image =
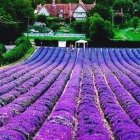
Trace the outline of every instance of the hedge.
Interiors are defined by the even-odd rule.
[[[32,46],[29,40],[23,38],[19,38],[18,40],[17,38],[16,45],[12,50],[11,50],[3,54],[3,60],[2,64],[7,64],[17,61],[23,57],[28,51]]]
[[[6,52],[6,49],[4,44],[0,43],[0,53],[2,54]]]

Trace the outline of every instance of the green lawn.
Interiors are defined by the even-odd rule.
[[[29,39],[35,39],[46,40],[53,41],[51,40],[62,41],[76,41],[81,39],[85,39],[85,37],[48,37],[50,36],[45,37],[41,36],[43,37],[39,37],[33,36],[35,37],[30,36],[32,37],[29,37]]]
[[[140,41],[140,30],[134,31],[134,29],[130,28],[126,29],[116,29],[115,32],[115,36],[114,40],[121,40],[136,41]]]

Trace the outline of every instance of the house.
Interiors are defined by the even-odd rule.
[[[75,18],[76,20],[81,19],[85,19],[87,16],[87,12],[93,8],[94,8],[96,4],[95,2],[92,4],[85,4],[81,1],[83,0],[79,0],[79,3],[77,4],[71,4],[73,3],[65,4],[57,4],[56,5],[55,0],[53,0],[52,3],[53,4],[46,4],[42,6],[41,4],[37,6],[36,10],[35,11],[36,14],[43,14],[47,16],[61,17],[66,19],[70,19]]]

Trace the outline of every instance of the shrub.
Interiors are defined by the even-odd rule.
[[[6,49],[4,44],[0,43],[0,54],[2,54],[6,52]]]
[[[88,30],[89,26],[88,25],[88,21],[86,20],[76,20],[72,22],[72,27],[79,33],[86,33]]]
[[[32,46],[29,40],[28,40],[24,38],[20,38],[18,39],[17,39],[16,43],[16,47],[9,51],[3,54],[3,58],[4,60],[3,61],[5,62],[2,62],[7,64],[13,62],[14,62],[22,58]]]

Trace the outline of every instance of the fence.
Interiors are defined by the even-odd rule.
[[[26,35],[33,37],[48,37],[46,36],[51,37],[77,37],[80,38],[78,37],[85,38],[85,34],[79,34],[65,33],[24,33],[25,36],[28,36]]]

